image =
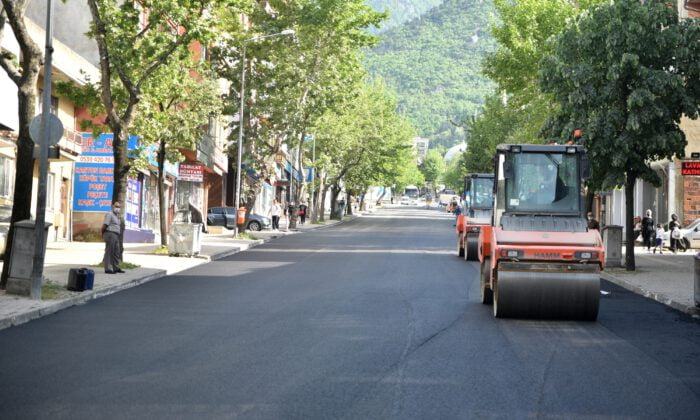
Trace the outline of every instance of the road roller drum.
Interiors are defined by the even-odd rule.
[[[593,321],[597,318],[600,293],[600,274],[596,272],[564,272],[522,271],[502,271],[498,270],[494,294],[494,314],[498,317],[564,319],[573,319]]]

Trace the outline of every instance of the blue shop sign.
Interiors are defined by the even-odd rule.
[[[82,152],[75,166],[73,210],[87,212],[106,212],[110,210],[112,201],[112,192],[114,180],[113,139],[113,134],[103,134],[94,139],[90,133],[84,133],[82,141]],[[129,151],[135,151],[138,147],[138,137],[130,136],[127,146]]]

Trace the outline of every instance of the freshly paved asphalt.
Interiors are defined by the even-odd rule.
[[[600,417],[697,419],[700,412],[700,322],[605,282],[598,323],[493,319],[491,308],[480,305],[476,266],[455,257],[452,219],[440,212],[405,208],[385,211],[334,227],[279,239],[258,248],[0,332],[0,418],[377,418],[381,419],[514,418],[539,417],[578,418]]]

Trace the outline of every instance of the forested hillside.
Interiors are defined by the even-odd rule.
[[[487,29],[494,10],[490,0],[444,0],[439,6],[422,15],[420,19],[415,19],[382,33],[381,43],[367,54],[367,63],[371,73],[383,77],[389,86],[397,92],[400,110],[412,121],[421,136],[431,138],[431,148],[441,144],[448,147],[464,140],[464,131],[450,122],[458,123],[477,112],[493,86],[480,72],[482,60],[486,53],[495,51],[495,44]]]
[[[444,0],[367,0],[367,4],[371,6],[376,10],[382,12],[388,10],[390,13],[389,20],[382,25],[380,32],[401,24],[407,21],[417,18],[430,9],[442,3]]]

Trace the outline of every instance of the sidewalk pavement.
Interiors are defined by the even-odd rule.
[[[674,254],[668,250],[661,254],[651,254],[641,247],[635,247],[635,253],[636,271],[626,271],[624,267],[606,267],[601,277],[631,291],[652,299],[695,317],[700,317],[700,308],[694,304],[694,256],[699,250],[689,250],[685,253],[681,252]],[[624,265],[624,248],[622,261]]]
[[[159,244],[124,244],[124,261],[139,266],[131,269],[124,267],[126,272],[122,274],[106,274],[102,268],[96,266],[101,263],[104,252],[104,243],[72,242],[51,242],[47,244],[44,270],[43,299],[38,300],[7,294],[4,290],[0,290],[0,330],[14,325],[18,325],[56,312],[75,305],[83,304],[89,301],[212,261],[224,258],[281,236],[327,227],[340,222],[326,218],[326,223],[311,224],[308,220],[306,224],[298,226],[296,230],[288,230],[283,218],[280,232],[264,231],[248,233],[254,240],[234,239],[231,231],[218,234],[203,234],[201,250],[198,256],[189,258],[155,254],[153,251],[159,248]],[[66,289],[69,269],[87,267],[95,270],[94,289],[90,291],[72,292]],[[350,220],[362,214],[343,218],[343,222]]]

